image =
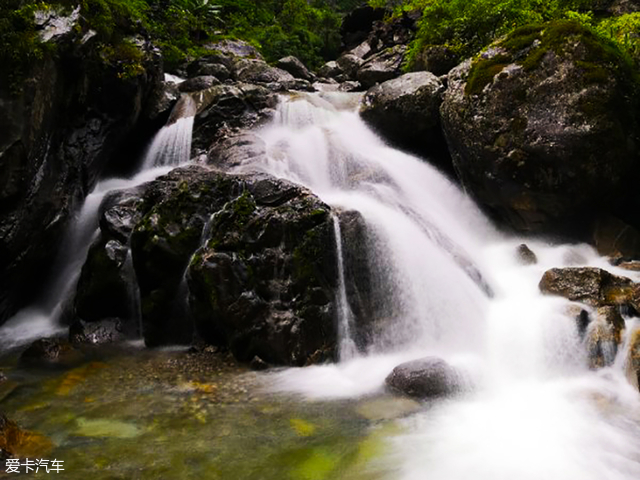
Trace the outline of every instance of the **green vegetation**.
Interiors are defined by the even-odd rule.
[[[325,60],[336,56],[340,47],[339,28],[342,14],[358,4],[356,0],[68,0],[3,0],[0,4],[0,61],[3,67],[2,77],[12,84],[19,83],[34,62],[42,58],[47,50],[55,50],[53,45],[40,42],[33,15],[37,11],[52,9],[68,13],[77,5],[81,6],[78,34],[95,31],[96,58],[106,65],[113,67],[122,78],[130,78],[142,73],[143,53],[131,40],[132,35],[140,35],[150,40],[163,50],[166,68],[171,69],[187,59],[195,58],[203,53],[205,44],[227,38],[236,38],[248,41],[258,48],[268,61],[272,62],[283,56],[294,55],[311,67],[319,66]]]
[[[615,42],[620,49],[631,56],[639,57],[640,53],[640,14],[632,14],[615,17],[606,17],[601,7],[602,2],[595,0],[369,0],[370,5],[390,8],[395,16],[407,11],[421,10],[422,14],[417,35],[410,48],[407,64],[408,69],[415,67],[422,51],[431,46],[443,46],[461,59],[471,57],[479,52],[493,41],[521,27],[556,20],[571,20],[593,30],[600,38]]]
[[[552,51],[558,55],[562,55],[571,43],[570,38],[578,38],[585,47],[581,60],[575,62],[583,71],[583,79],[588,83],[598,83],[605,82],[612,77],[620,80],[637,82],[637,73],[630,58],[612,41],[601,37],[595,30],[574,20],[558,20],[542,25],[530,25],[518,28],[507,35],[498,45],[507,51],[510,55],[497,55],[491,58],[479,58],[472,64],[465,90],[466,95],[478,93],[508,64],[514,62],[522,66],[525,71],[533,70],[540,64],[546,52]]]

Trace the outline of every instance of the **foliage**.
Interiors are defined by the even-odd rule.
[[[619,45],[633,57],[636,59],[640,58],[640,13],[634,13],[605,19],[596,26],[596,31],[602,35],[608,37]]]
[[[32,63],[42,58],[48,47],[41,43],[35,28],[34,17],[35,11],[47,8],[47,5],[40,2],[25,2],[21,0],[3,0],[0,4],[0,66],[0,83],[11,86],[14,91],[19,81],[24,75]]]
[[[408,62],[409,69],[425,48],[434,45],[443,46],[460,58],[473,56],[493,41],[521,26],[562,19],[570,19],[586,26],[593,26],[600,35],[619,43],[622,48],[636,54],[640,46],[637,35],[640,24],[638,14],[600,19],[601,12],[595,9],[598,3],[596,0],[370,0],[370,4],[393,9],[396,15],[403,11],[421,9],[422,13],[416,38],[410,47]]]

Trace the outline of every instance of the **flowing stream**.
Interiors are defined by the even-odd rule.
[[[467,196],[428,163],[385,146],[351,108],[358,99],[351,94],[300,95],[283,99],[276,122],[258,132],[267,143],[267,156],[239,167],[240,171],[263,171],[307,186],[329,204],[341,210],[356,210],[364,217],[370,236],[368,244],[344,248],[369,248],[376,276],[391,285],[384,302],[392,307],[379,316],[370,346],[361,355],[343,354],[351,338],[342,338],[342,361],[334,365],[285,370],[269,377],[270,390],[298,393],[309,401],[364,397],[381,392],[386,375],[401,362],[431,355],[440,356],[466,375],[470,390],[460,398],[436,402],[427,410],[400,420],[404,432],[390,439],[385,461],[394,473],[388,478],[446,480],[535,480],[628,480],[640,478],[640,396],[625,376],[627,350],[621,348],[614,366],[593,372],[587,368],[586,348],[578,333],[568,300],[540,295],[537,285],[545,270],[551,267],[593,265],[630,277],[630,272],[615,269],[586,245],[551,246],[540,240],[526,240],[539,259],[537,264],[525,266],[518,261],[515,249],[524,240],[500,234]],[[627,333],[637,328],[636,320],[628,319]],[[343,317],[350,315],[348,305],[339,307]],[[349,326],[352,320],[344,317],[341,324]],[[343,327],[340,333],[349,335],[350,329]],[[338,299],[344,295],[342,283]]]
[[[551,245],[539,239],[512,238],[498,231],[463,191],[425,161],[386,146],[355,113],[360,98],[358,94],[324,93],[283,97],[275,122],[257,131],[267,146],[267,155],[246,161],[238,172],[266,172],[306,186],[332,207],[339,276],[336,300],[341,341],[339,363],[253,374],[227,360],[223,354],[195,356],[175,351],[127,351],[63,371],[36,372],[12,366],[17,383],[0,383],[2,406],[27,428],[44,432],[55,445],[52,455],[65,459],[68,478],[234,478],[250,480],[637,480],[640,476],[640,394],[627,378],[629,336],[640,328],[640,320],[628,317],[625,341],[608,368],[588,370],[587,349],[577,329],[571,301],[539,294],[538,283],[547,268],[590,264],[640,281],[639,274],[612,267],[588,245]],[[47,296],[0,328],[0,341],[5,347],[58,332],[57,320],[74,287],[91,241],[97,234],[99,206],[108,192],[146,182],[189,159],[194,106],[187,98],[156,137],[139,174],[130,179],[101,181],[89,196],[70,229],[56,268],[56,279]],[[384,379],[398,363],[437,355],[460,371],[468,387],[461,396],[422,404],[385,393]],[[352,278],[346,261],[354,248],[367,253],[374,293],[369,318],[361,319],[349,295]],[[357,211],[366,226],[367,240],[357,246],[345,241],[341,213]],[[515,252],[524,240],[539,258],[534,265],[522,265]],[[367,342],[357,341],[358,322],[367,320]]]
[[[189,161],[192,131],[195,112],[195,104],[190,96],[184,95],[176,104],[166,125],[156,134],[147,151],[139,172],[129,178],[106,179],[98,182],[92,191],[86,198],[80,210],[70,222],[63,240],[52,270],[52,278],[43,297],[37,300],[34,305],[20,311],[0,329],[0,346],[4,349],[25,344],[37,338],[55,335],[64,331],[65,327],[61,325],[64,312],[71,300],[90,246],[100,232],[98,224],[101,204],[106,196],[113,191],[128,189],[153,180],[169,171],[176,166]],[[131,293],[131,301],[134,312],[139,311],[137,285]],[[127,268],[133,273],[133,268],[130,252],[127,258]]]

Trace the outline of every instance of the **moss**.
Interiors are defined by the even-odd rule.
[[[572,20],[557,20],[542,25],[536,24],[517,28],[498,43],[497,47],[505,50],[508,54],[500,54],[488,59],[479,56],[472,64],[465,89],[467,95],[480,93],[506,65],[513,62],[521,66],[524,71],[532,71],[539,67],[546,55],[551,52],[558,56],[566,55],[579,42],[583,47],[576,51],[577,58],[576,65],[583,70],[583,80],[589,84],[599,84],[607,82],[612,78],[620,78],[624,82],[638,84],[638,74],[628,56],[613,42],[599,35],[592,29]]]
[[[468,95],[478,94],[483,90],[485,86],[492,82],[493,78],[510,63],[510,58],[505,55],[497,55],[491,58],[481,58],[475,61],[471,67],[465,88],[465,94]]]

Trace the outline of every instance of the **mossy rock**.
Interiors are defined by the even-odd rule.
[[[637,129],[638,77],[629,59],[611,42],[578,23],[568,20],[521,27],[492,45],[475,58],[464,62],[450,73],[441,112],[443,126],[456,171],[465,187],[498,218],[518,230],[582,234],[578,229],[587,225],[599,211],[616,209],[630,178],[637,173]]]

